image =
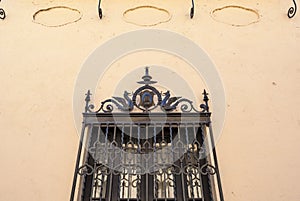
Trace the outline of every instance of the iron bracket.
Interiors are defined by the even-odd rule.
[[[190,10],[190,18],[192,19],[194,16],[194,0],[192,0],[192,6]]]
[[[293,18],[295,16],[297,9],[297,5],[295,0],[293,0],[294,6],[293,8],[293,6],[289,8],[287,15],[289,18]]]
[[[0,8],[0,19],[4,20],[6,16],[5,12],[3,8]],[[0,1],[1,3],[1,0]]]
[[[98,14],[100,19],[102,19],[103,16],[102,11],[101,4],[101,0],[99,0],[98,5]]]

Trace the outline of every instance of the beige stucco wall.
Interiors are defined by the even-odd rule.
[[[86,58],[94,49],[113,37],[125,32],[145,28],[124,22],[122,14],[126,9],[141,5],[154,5],[169,10],[172,15],[170,22],[157,25],[153,28],[169,30],[183,35],[192,40],[205,50],[217,67],[226,90],[227,106],[227,114],[223,132],[217,146],[225,199],[229,201],[296,201],[300,199],[299,183],[300,151],[300,118],[299,109],[300,97],[299,93],[300,87],[300,17],[298,12],[293,19],[287,18],[286,13],[292,2],[277,0],[239,1],[235,0],[225,1],[196,1],[195,17],[192,21],[188,17],[190,1],[157,1],[153,0],[125,1],[121,0],[103,1],[104,20],[98,20],[96,0],[64,1],[29,0],[9,1],[3,0],[0,4],[6,11],[8,17],[0,23],[0,47],[1,79],[0,92],[0,127],[1,131],[0,150],[0,201],[20,200],[33,201],[64,201],[69,199],[78,142],[78,137],[73,118],[72,103],[73,90],[77,75]],[[60,27],[47,27],[32,22],[32,15],[39,9],[55,5],[65,5],[80,10],[83,18],[75,23]],[[260,21],[249,26],[235,27],[212,20],[210,13],[213,9],[232,4],[256,9],[260,15]],[[115,83],[118,77],[117,71],[105,80],[106,85]],[[100,91],[100,98],[110,97],[109,91]],[[192,77],[188,70],[182,77]],[[125,66],[129,70],[137,66],[133,66]],[[67,16],[59,15],[62,19]],[[132,60],[132,64],[139,63]]]

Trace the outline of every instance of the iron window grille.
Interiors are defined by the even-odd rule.
[[[192,201],[224,201],[223,196],[211,123],[208,103],[209,99],[205,90],[203,94],[204,103],[200,105],[201,111],[196,110],[190,100],[179,97],[171,97],[169,91],[162,94],[152,85],[156,83],[149,74],[148,67],[139,84],[144,85],[139,88],[129,98],[129,93],[124,92],[124,98],[116,97],[103,101],[99,109],[95,111],[94,105],[90,104],[91,91],[87,92],[85,100],[86,104],[83,116],[83,123],[75,170],[70,201]]]

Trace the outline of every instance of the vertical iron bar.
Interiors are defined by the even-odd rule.
[[[141,192],[140,186],[141,182],[141,175],[137,174],[137,178],[136,189],[137,193],[136,194],[137,201],[140,201],[141,197],[140,191]]]
[[[169,123],[170,135],[171,150],[172,154],[172,162],[173,160],[175,164],[174,150],[173,135],[172,125],[170,124]],[[176,182],[175,174],[172,173],[172,170],[170,170],[170,174],[172,175],[173,187],[173,191],[174,201],[177,201],[176,183]]]
[[[188,190],[189,188],[189,194],[190,194],[189,198],[194,198],[193,185],[193,181],[192,176],[190,168],[187,173],[188,178],[189,176],[189,182],[188,180],[189,185]]]
[[[92,175],[91,174],[92,180],[90,195],[90,199],[93,199],[94,196],[93,195],[93,190],[95,193],[94,195],[96,195],[96,188],[95,182],[97,181],[98,173],[94,171]],[[94,160],[93,170],[96,170],[96,163]]]
[[[118,201],[120,201],[120,197],[122,196],[120,196],[121,186],[120,188],[121,182],[121,173],[119,173],[117,177],[117,190],[118,188],[116,195]],[[112,199],[109,201],[113,201],[113,197]]]
[[[201,142],[200,144],[201,138],[199,142],[199,137],[201,137],[202,136],[197,134],[199,129],[199,123],[197,126],[197,130],[195,124],[193,124],[193,130],[195,142],[198,142],[194,144],[197,145],[196,149],[197,165],[198,170],[195,170],[195,177],[199,180],[199,184],[197,180],[196,181],[195,185],[196,184],[197,193],[197,198],[202,198],[203,192],[203,188],[201,184],[201,176],[199,171],[200,167],[200,163],[199,158],[200,158],[202,153],[201,152],[202,147],[201,146]],[[197,184],[198,184],[201,187],[197,186]]]
[[[101,180],[100,193],[100,201],[102,201],[103,195],[103,188],[105,176],[104,177],[104,172],[101,171]],[[107,181],[107,177],[106,175],[106,179]]]
[[[185,182],[186,184],[186,177],[185,179],[184,174],[182,171],[181,176],[181,185],[183,192],[183,201],[186,201],[188,198],[187,193],[187,189],[185,188],[186,186]],[[181,167],[182,169],[182,165],[183,165],[181,161]]]
[[[97,165],[96,158],[94,158],[94,162],[93,167],[94,171],[92,175],[92,183],[91,187],[92,189],[90,193],[90,196],[91,198],[96,197],[97,184],[98,174],[98,170],[96,173],[95,170],[97,169]],[[99,124],[97,135],[95,142],[96,145],[95,150],[95,156],[97,156],[98,146],[98,140],[100,143],[101,128],[101,124]],[[93,194],[93,189],[94,191],[94,197]],[[101,201],[101,197],[100,200]]]
[[[107,177],[107,183],[106,187],[107,186],[106,190],[105,199],[106,201],[110,201],[111,199],[112,182],[112,173],[110,173]]]
[[[146,201],[149,201],[149,185],[148,181],[149,177],[148,179],[148,174],[146,174]]]
[[[122,192],[122,193],[120,197],[123,198],[125,197],[125,182],[124,184],[125,180],[124,182],[125,173],[121,174],[120,173],[121,180],[120,181],[120,185],[122,185],[122,190],[121,188]]]
[[[132,181],[132,177],[130,173],[127,174],[128,180],[127,195],[127,199],[128,201],[131,196],[131,189]]]
[[[71,192],[70,201],[74,201],[74,196],[76,187],[78,171],[79,164],[80,162],[81,154],[83,143],[85,128],[86,128],[85,121],[82,122],[81,138],[80,136],[79,146],[77,154],[77,156],[75,168],[73,182],[72,188]]]
[[[108,140],[109,126],[108,122],[106,122],[105,138],[105,157],[107,157],[103,160],[105,160],[105,163],[107,163],[110,157],[108,153],[107,154],[108,146],[107,148],[108,144]]]
[[[183,201],[187,201],[188,197],[188,195],[186,187],[187,180],[185,176],[184,175],[184,170],[185,166],[184,159],[184,154],[182,157],[180,154],[179,158],[180,168],[181,172],[178,178],[178,182],[180,182],[179,188],[177,190],[181,189]],[[181,133],[180,124],[176,125],[178,126],[178,140],[181,141]],[[179,153],[181,154],[181,150]],[[179,198],[178,200],[180,200]],[[181,158],[183,159],[180,159]]]
[[[111,200],[108,201],[113,201],[120,200],[120,193],[118,193],[120,190],[119,191],[120,187],[120,183],[119,185],[120,181],[120,175],[114,175],[114,173],[111,173],[112,179],[112,189],[111,196]],[[117,193],[112,190],[114,189],[118,189],[118,192]]]
[[[201,174],[201,172],[199,172],[201,180],[203,196],[203,198],[205,201],[208,200],[208,201],[212,200],[212,195],[210,185],[210,181],[209,174],[203,175],[205,174]],[[202,132],[198,136],[204,151],[205,157],[203,158],[201,157],[199,161],[200,167],[201,167],[206,164],[207,164],[207,158],[208,152],[207,154],[208,145],[206,146],[205,136],[206,136],[205,126],[206,126],[205,124],[201,124],[200,127],[201,128],[200,132]]]
[[[166,170],[163,170],[162,174],[163,186],[162,191],[164,192],[164,196],[165,200],[166,201],[167,195],[167,186],[166,177],[166,173],[164,171]]]
[[[220,175],[219,170],[218,164],[216,151],[214,139],[211,123],[209,123],[209,130],[211,141],[212,146],[213,150],[211,151],[213,151],[213,155],[214,161],[216,172],[217,179],[219,192],[220,200],[220,201],[224,201],[223,191],[222,188]]]
[[[154,124],[153,134],[154,136],[154,145],[153,149],[154,153],[154,158],[153,156],[154,160],[153,159],[155,165],[157,162],[157,155],[156,151],[157,139],[156,124]],[[157,173],[156,173],[157,171],[155,166],[154,165],[154,170],[155,172],[153,180],[154,184],[154,196],[156,201],[157,201],[158,195],[158,190],[157,177]]]
[[[98,133],[99,129],[101,129],[99,126],[97,131],[97,126],[94,126],[92,123],[91,127],[91,131],[89,137],[88,135],[87,152],[86,151],[87,155],[85,162],[86,160],[87,164],[93,167],[93,171],[90,175],[88,174],[85,175],[84,185],[84,194],[83,199],[84,201],[88,201],[91,199],[93,187],[94,177],[94,168],[95,160],[91,153],[89,152],[89,148],[95,143],[97,139],[94,138],[98,136],[94,136],[99,134]],[[95,152],[96,154],[96,151]]]

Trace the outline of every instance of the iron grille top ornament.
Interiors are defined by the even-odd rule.
[[[90,91],[87,92],[85,101],[86,101],[85,113],[98,113],[102,112],[106,113],[110,113],[114,112],[116,107],[120,111],[126,112],[124,111],[130,112],[136,109],[140,110],[146,113],[148,113],[153,110],[159,108],[164,112],[171,112],[179,110],[182,112],[209,112],[208,100],[208,94],[204,89],[204,99],[203,99],[205,103],[200,105],[201,111],[199,111],[193,106],[193,102],[188,99],[180,97],[172,97],[169,90],[161,94],[156,88],[150,85],[157,83],[157,81],[153,81],[151,76],[149,74],[149,67],[145,67],[145,74],[142,78],[142,81],[139,81],[136,83],[144,85],[137,89],[131,94],[125,90],[122,98],[113,96],[113,97],[102,102],[100,108],[94,112],[95,105],[89,103],[91,94]]]

